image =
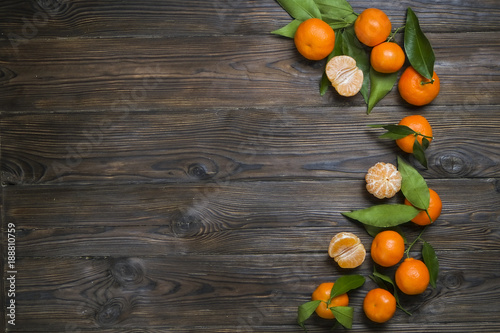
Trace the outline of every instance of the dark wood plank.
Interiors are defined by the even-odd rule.
[[[321,282],[337,278],[342,274],[323,254],[288,254],[250,256],[192,255],[139,258],[134,257],[73,259],[57,258],[32,259],[24,258],[18,261],[18,288],[19,314],[22,331],[40,332],[49,329],[65,329],[70,325],[76,329],[93,329],[110,327],[114,329],[138,327],[182,327],[182,323],[191,327],[203,326],[215,332],[219,326],[259,331],[261,326],[287,327],[292,331],[301,332],[295,324],[297,305],[307,301],[312,290]],[[422,296],[402,297],[401,301],[414,315],[409,317],[401,311],[384,327],[391,331],[399,328],[435,330],[447,323],[443,319],[467,325],[471,320],[462,313],[472,315],[477,322],[500,324],[499,318],[496,314],[500,304],[497,287],[500,276],[498,269],[500,251],[477,251],[470,258],[467,252],[453,251],[440,254],[441,276],[436,289],[428,289]],[[350,303],[356,310],[354,320],[355,326],[366,330],[369,323],[362,313],[361,307],[363,295],[375,285],[369,280],[361,289],[351,293]],[[331,323],[312,318],[308,325],[315,331],[324,331]],[[489,306],[478,308],[475,301],[478,297]],[[372,267],[366,267],[355,272],[367,274]],[[221,312],[226,319],[220,322]],[[474,265],[474,273],[469,269]]]
[[[132,110],[159,110],[167,108],[280,107],[284,105],[321,106],[363,106],[364,102],[360,94],[352,98],[341,98],[332,89],[323,97],[319,95],[318,83],[322,73],[321,62],[307,62],[297,53],[292,40],[269,35],[264,36],[223,36],[155,39],[153,44],[151,38],[120,39],[84,39],[78,38],[49,40],[36,39],[19,46],[17,51],[8,47],[7,42],[0,42],[0,76],[4,93],[0,98],[4,111],[53,111],[112,110],[125,112]],[[494,71],[498,64],[490,59],[500,59],[500,43],[493,32],[462,34],[449,33],[428,35],[435,48],[437,61],[435,69],[440,77],[443,87],[437,99],[422,111],[441,105],[463,108],[469,105],[500,105],[500,97],[496,93],[500,88],[500,81]],[[379,105],[406,107],[395,88]]]
[[[242,180],[287,179],[299,178],[320,179],[335,177],[362,179],[368,168],[379,161],[394,162],[401,152],[394,142],[377,138],[383,131],[370,128],[366,125],[377,123],[396,123],[409,113],[397,108],[380,108],[367,117],[363,108],[350,109],[335,108],[270,109],[249,109],[167,110],[163,112],[65,113],[3,115],[0,124],[2,135],[2,181],[6,184],[54,184],[118,182],[224,182]],[[435,139],[428,150],[429,170],[420,169],[425,178],[497,177],[500,172],[500,133],[496,130],[500,125],[499,120],[490,116],[496,112],[496,107],[471,105],[471,109],[435,107],[423,113],[433,126]]]
[[[234,34],[263,34],[281,27],[292,20],[275,0],[263,0],[239,1],[219,0],[210,2],[195,0],[176,1],[148,0],[139,3],[129,0],[113,2],[75,0],[70,2],[62,1],[21,2],[13,0],[4,0],[0,5],[0,30],[12,34],[7,38],[19,39],[13,43],[22,42],[35,38],[84,36],[82,37],[179,36]],[[500,26],[497,18],[500,14],[499,9],[495,0],[482,0],[472,3],[464,1],[434,1],[427,0],[403,2],[377,2],[377,7],[385,11],[391,19],[394,27],[402,26],[408,5],[416,12],[426,31],[433,32],[496,31],[500,30]],[[373,1],[354,1],[352,4],[354,11],[359,13],[366,8],[375,6]]]
[[[117,256],[128,252],[131,245],[135,256],[147,256],[152,253],[247,254],[323,253],[334,234],[343,230],[358,233],[367,249],[372,240],[360,225],[343,217],[341,212],[364,208],[380,202],[362,194],[363,181],[337,181],[319,182],[279,182],[188,185],[66,187],[56,186],[30,187],[10,187],[6,188],[5,221],[16,224],[18,253],[22,257],[85,256]],[[441,217],[425,234],[424,238],[435,246],[437,251],[471,251],[488,250],[500,251],[498,180],[457,180],[434,180],[429,183],[441,196],[444,208]],[[408,226],[406,230],[409,239],[415,238],[420,229]]]

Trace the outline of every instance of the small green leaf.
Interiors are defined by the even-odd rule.
[[[404,36],[404,47],[409,61],[416,71],[428,79],[432,79],[435,57],[431,44],[421,29],[417,17],[411,8],[407,8],[407,13]]]
[[[367,114],[370,114],[374,106],[384,97],[391,91],[396,81],[398,76],[397,72],[389,74],[385,74],[377,72],[371,66],[370,71],[370,91],[368,103]]]
[[[283,7],[283,9],[287,11],[289,15],[295,19],[299,20],[304,21],[311,18],[317,18],[321,19],[321,14],[319,8],[313,0],[277,0],[279,4]]]
[[[422,137],[422,144],[423,150],[426,150],[429,146],[430,142],[426,137]]]
[[[428,167],[427,160],[425,154],[425,150],[424,146],[419,143],[418,140],[416,140],[414,141],[413,150],[413,154],[414,156],[420,164],[426,168]]]
[[[323,96],[328,90],[331,85],[331,83],[327,76],[325,72],[324,72],[320,81],[320,95]]]
[[[342,213],[343,215],[356,220],[362,223],[377,227],[384,227],[382,228],[392,227],[409,221],[415,217],[420,211],[420,210],[412,206],[401,204],[381,204],[372,206],[371,207],[355,211]]]
[[[295,33],[298,27],[303,21],[295,19],[287,25],[270,33],[275,34],[290,38],[294,38]]]
[[[336,320],[343,326],[348,329],[352,328],[353,316],[353,312],[354,312],[352,307],[344,306],[338,306],[330,308],[330,309],[334,315]]]
[[[351,290],[356,289],[360,287],[364,284],[365,280],[364,276],[358,275],[344,275],[336,280],[332,289],[330,296],[330,300],[338,296],[346,293]]]
[[[297,322],[301,327],[305,329],[304,324],[304,323],[314,312],[318,306],[321,302],[320,300],[314,300],[316,301],[311,301],[304,303],[298,307],[298,311]]]
[[[435,287],[436,289],[436,284],[438,276],[439,270],[439,264],[438,259],[433,247],[428,243],[429,242],[424,241],[422,249],[422,256],[425,264],[429,270],[430,276],[430,283],[434,289]]]
[[[401,190],[403,194],[410,203],[414,206],[422,210],[428,209],[430,200],[430,195],[429,190],[424,178],[420,175],[418,171],[402,158],[398,156],[398,169],[402,175],[402,179]]]
[[[363,224],[364,227],[367,232],[370,236],[374,237],[379,233],[384,230],[386,230],[386,228],[378,227],[365,224]]]
[[[369,276],[379,287],[387,290],[391,292],[387,287],[388,284],[392,287],[392,294],[394,295],[397,304],[400,309],[409,315],[411,315],[411,313],[401,306],[396,286],[394,282],[389,276],[380,273],[378,273],[374,265],[374,270],[373,275]]]
[[[316,4],[320,10],[322,18],[326,22],[335,30],[337,29],[344,28],[353,24],[357,17],[357,14],[355,14],[350,4],[345,0],[314,0]]]
[[[370,81],[369,77],[370,65],[370,61],[369,56],[362,44],[360,43],[355,34],[353,25],[352,25],[342,30],[343,38],[342,50],[340,50],[342,55],[347,55],[355,59],[357,67],[363,71],[364,76],[362,88],[359,90],[367,104],[368,103],[369,93],[369,87]]]
[[[387,130],[387,132],[378,137],[381,138],[385,138],[395,140],[403,138],[409,135],[416,134],[416,132],[407,126],[403,125],[396,125],[392,124],[386,125],[378,124],[375,124],[371,125],[367,125],[373,128],[379,128],[381,127]]]

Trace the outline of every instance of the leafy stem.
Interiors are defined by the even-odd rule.
[[[387,42],[389,42],[394,39],[395,36],[400,30],[405,28],[405,25],[404,25],[400,27],[399,27],[391,34],[390,35],[387,40]]]
[[[408,247],[405,252],[407,258],[411,257],[410,256],[410,254],[409,254],[411,249],[415,244],[418,240],[421,240],[421,237],[424,232],[426,228],[425,226],[415,239]]]

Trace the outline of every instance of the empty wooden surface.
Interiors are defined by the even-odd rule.
[[[363,297],[374,284],[368,279],[363,287],[351,293],[351,305],[355,308],[353,332],[500,332],[500,154],[500,41],[500,5],[497,0],[463,1],[350,1],[356,13],[373,6],[387,12],[395,27],[402,25],[407,6],[414,10],[436,53],[436,70],[442,82],[441,93],[432,104],[418,108],[405,104],[395,89],[368,116],[361,96],[341,98],[331,89],[322,97],[317,90],[323,62],[305,61],[295,50],[292,41],[268,33],[288,23],[291,19],[275,0],[245,1],[151,0],[143,1],[4,1],[0,5],[0,77],[3,279],[2,327],[9,332],[301,332],[295,321],[297,306],[308,300],[316,285],[352,273],[368,276],[374,268],[369,257],[360,268],[347,272],[339,268],[326,253],[330,238],[339,231],[356,232],[368,249],[371,238],[360,225],[344,218],[341,213],[379,203],[364,190],[364,174],[377,161],[395,162],[399,152],[393,142],[377,139],[380,132],[365,125],[376,123],[395,123],[408,114],[423,114],[433,126],[435,139],[428,150],[429,169],[417,168],[442,198],[444,207],[440,219],[425,231],[424,238],[435,247],[441,268],[437,286],[416,297],[402,297],[402,302],[414,315],[408,316],[399,310],[391,321],[383,325],[372,324],[361,311]],[[16,246],[16,326],[8,324],[9,285],[8,248],[8,224],[15,224]],[[332,323],[312,317],[306,325],[311,332],[329,332]],[[407,225],[407,239],[415,238],[421,229]]]

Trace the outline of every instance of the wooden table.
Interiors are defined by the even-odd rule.
[[[500,154],[500,41],[500,4],[497,0],[459,1],[350,1],[356,13],[373,6],[386,11],[395,27],[402,26],[407,6],[413,8],[436,53],[436,70],[443,84],[439,97],[425,107],[409,107],[394,89],[367,115],[363,97],[341,98],[331,89],[322,97],[317,89],[324,62],[307,61],[296,52],[292,40],[269,34],[292,20],[275,0],[245,1],[154,0],[136,1],[4,1],[0,4],[0,74],[3,270],[3,324],[8,332],[301,332],[296,322],[297,306],[307,301],[317,284],[348,274],[370,275],[374,266],[369,256],[360,268],[348,271],[340,269],[326,253],[331,236],[343,230],[356,233],[368,249],[372,239],[360,224],[344,218],[340,213],[381,203],[365,192],[364,174],[377,161],[395,162],[398,155],[408,158],[443,199],[443,215],[421,236],[434,246],[441,266],[437,286],[416,297],[402,297],[401,303],[413,313],[411,317],[398,310],[393,320],[381,326],[366,319],[361,308],[363,297],[375,284],[368,278],[363,287],[349,294],[354,312],[353,332],[500,332]],[[423,114],[433,126],[435,138],[427,152],[430,168],[424,169],[390,142],[376,138],[381,132],[366,125],[376,123],[395,123],[409,114]],[[333,323],[313,317],[306,322],[310,332],[328,332]],[[416,238],[420,228],[404,225],[408,240]],[[420,242],[411,255],[420,256]],[[16,246],[10,257],[7,244]],[[15,312],[15,327],[8,322]]]

